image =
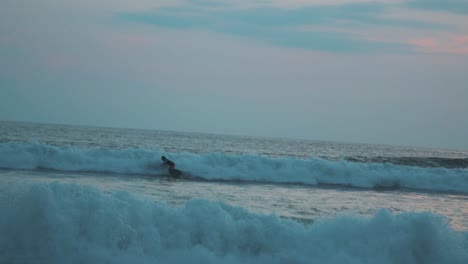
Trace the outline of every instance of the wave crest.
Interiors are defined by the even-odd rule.
[[[435,191],[468,193],[468,169],[462,168],[429,168],[398,165],[386,163],[366,163],[343,160],[334,161],[317,158],[302,159],[291,157],[274,158],[255,155],[228,155],[220,153],[212,153],[200,155],[188,153],[165,153],[161,150],[133,149],[116,150],[104,148],[93,148],[85,149],[73,147],[59,147],[38,143],[11,142],[0,144],[0,168],[9,169],[46,169],[64,171],[108,172],[126,174],[160,174],[165,172],[159,168],[161,154],[165,154],[177,163],[177,168],[191,175],[207,180],[228,180],[253,181],[275,183],[294,183],[316,185],[340,185],[364,188],[408,188]]]

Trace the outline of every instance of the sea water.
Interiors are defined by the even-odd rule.
[[[372,145],[161,131],[0,122],[0,263],[468,263],[468,152],[382,145]],[[161,154],[173,160],[186,176],[180,179],[169,178],[166,169],[159,167]]]

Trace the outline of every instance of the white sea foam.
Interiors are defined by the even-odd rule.
[[[323,184],[332,184],[366,188],[409,188],[436,191],[444,191],[468,193],[468,169],[428,168],[394,165],[386,163],[358,163],[346,161],[331,161],[318,158],[302,159],[290,157],[276,158],[254,155],[228,155],[221,153],[214,153],[199,155],[188,153],[164,153],[160,150],[131,149],[117,150],[102,148],[83,149],[74,147],[59,147],[38,143],[28,143],[11,142],[0,144],[0,168],[13,169],[48,169],[64,171],[82,171],[107,172],[129,174],[139,173],[150,174],[160,174],[165,172],[159,168],[160,162],[159,158],[163,153],[176,162],[178,168],[194,176],[210,180],[233,180],[290,183],[297,183],[314,185]]]
[[[29,183],[25,185],[14,185],[0,193],[0,263],[218,263],[413,263],[440,263],[463,264],[468,263],[468,234],[455,231],[448,226],[444,218],[430,213],[406,213],[395,215],[383,210],[370,218],[344,216],[332,219],[323,219],[307,225],[287,219],[281,219],[273,215],[258,215],[241,208],[204,200],[191,200],[181,207],[170,207],[164,203],[135,196],[125,192],[105,193],[92,187],[54,183]]]

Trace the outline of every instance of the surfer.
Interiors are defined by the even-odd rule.
[[[161,159],[163,162],[164,163],[159,166],[162,167],[166,167],[167,165],[169,174],[171,177],[175,177],[177,178],[181,177],[182,174],[183,176],[183,172],[179,170],[175,169],[175,163],[172,161],[168,159],[164,156],[161,156]]]
[[[165,156],[161,156],[161,160],[163,161],[163,164],[160,165],[160,167],[167,166],[170,168],[168,169],[174,169],[175,167],[175,163],[172,161],[168,159]]]

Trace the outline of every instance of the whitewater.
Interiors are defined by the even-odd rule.
[[[176,132],[126,129],[85,127],[8,122],[0,122],[0,263],[468,263],[468,152],[460,151],[381,145],[370,145]],[[159,167],[161,155],[169,156],[185,174],[181,179],[169,178],[166,170]]]

